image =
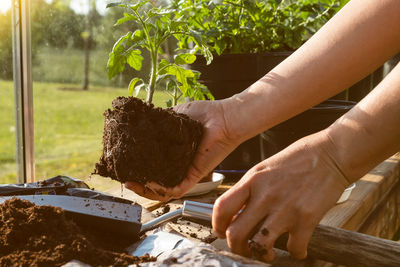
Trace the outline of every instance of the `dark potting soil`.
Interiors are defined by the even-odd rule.
[[[267,253],[267,250],[260,244],[252,240],[250,240],[249,245],[250,251],[251,253],[253,258],[258,260],[262,261],[264,257]]]
[[[166,187],[172,187],[179,184],[183,180],[192,161],[203,134],[203,127],[201,123],[190,118],[183,114],[179,114],[170,109],[155,108],[152,104],[148,104],[135,97],[118,97],[112,101],[113,110],[107,109],[104,114],[105,120],[103,142],[103,152],[99,161],[96,165],[94,173],[123,182],[132,181],[143,184],[149,181],[155,181]]]
[[[68,218],[66,212],[59,208],[48,206],[37,206],[28,201],[14,198],[0,205],[0,266],[60,266],[72,260],[78,260],[84,263],[94,266],[126,266],[143,262],[156,261],[154,257],[145,256],[139,258],[123,253],[123,249],[127,244],[118,240],[112,240],[110,235],[102,239],[102,233],[91,232],[83,229],[72,220]]]

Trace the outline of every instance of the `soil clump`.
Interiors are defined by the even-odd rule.
[[[148,104],[135,97],[118,97],[112,101],[112,108],[105,111],[104,115],[105,119],[103,141],[103,152],[99,161],[96,165],[94,173],[117,180],[121,182],[132,181],[143,185],[152,180],[165,187],[172,187],[179,184],[185,177],[188,169],[193,159],[203,134],[203,127],[201,123],[190,118],[186,115],[177,113],[171,109],[154,108],[153,104]]]
[[[112,240],[111,236],[106,236],[102,239],[103,233],[85,230],[79,226],[71,219],[67,217],[67,213],[60,208],[48,206],[37,206],[28,201],[14,198],[0,205],[0,266],[60,266],[72,260],[78,260],[84,263],[94,266],[127,266],[131,264],[137,264],[143,262],[154,261],[157,259],[148,255],[141,257],[135,257],[122,252],[127,245],[126,241]]]
[[[250,240],[249,245],[250,251],[252,255],[252,257],[258,260],[262,261],[265,255],[266,257],[267,253],[267,250],[260,244],[252,240]]]

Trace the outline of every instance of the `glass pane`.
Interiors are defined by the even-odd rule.
[[[13,78],[12,37],[11,16],[11,12],[10,8],[11,4],[11,0],[1,0],[0,3],[0,183],[17,183],[16,175],[17,177],[15,136],[14,89]]]
[[[133,75],[142,75],[129,70],[112,79],[108,80],[106,68],[109,53],[117,39],[125,32],[132,29],[113,26],[117,19],[123,16],[123,11],[116,9],[107,10],[106,6],[109,1],[77,0],[66,1],[60,0],[36,0],[31,2],[34,108],[36,181],[59,175],[66,175],[85,180],[97,189],[102,190],[116,184],[107,179],[93,178],[88,181],[101,154],[104,117],[102,112],[111,107],[111,102],[116,96],[128,96],[128,85]],[[157,98],[156,105],[165,105],[163,99]],[[144,69],[150,64],[144,63]]]

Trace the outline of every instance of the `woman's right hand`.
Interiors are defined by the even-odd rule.
[[[202,140],[199,146],[194,159],[188,171],[185,179],[178,185],[172,188],[165,188],[154,182],[149,183],[145,186],[132,182],[128,182],[124,185],[129,189],[144,197],[163,201],[167,201],[172,198],[179,198],[192,188],[199,181],[208,174],[227,156],[239,145],[240,141],[231,137],[233,136],[229,131],[229,123],[226,118],[226,115],[222,101],[197,101],[185,103],[174,107],[174,110],[179,113],[183,113],[196,120],[200,121],[204,127],[204,132]]]

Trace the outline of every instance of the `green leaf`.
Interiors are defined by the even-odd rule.
[[[141,51],[137,49],[135,50],[133,50],[129,51],[126,57],[126,60],[129,65],[136,70],[139,71],[141,70],[143,58],[141,55]]]
[[[207,66],[208,65],[212,62],[213,59],[213,56],[210,50],[209,50],[208,46],[204,45],[202,45],[201,48],[202,53],[204,56],[207,62]]]
[[[172,107],[173,103],[172,104],[172,99],[169,99],[165,101],[167,107]]]
[[[115,26],[121,25],[123,23],[127,21],[138,21],[138,18],[137,17],[133,15],[128,13],[124,13],[124,17],[119,19],[114,25]]]
[[[133,78],[130,82],[128,88],[130,96],[131,95],[133,95],[133,91],[135,88],[136,83],[140,81],[144,82],[143,81],[143,80],[137,77]]]
[[[129,6],[129,9],[130,7],[133,11],[137,12],[139,8],[143,6],[148,3],[150,2],[147,0],[142,0],[140,1],[139,1],[135,4]]]
[[[137,42],[141,41],[145,39],[145,36],[142,30],[138,29],[132,34],[131,38],[133,42]]]
[[[147,12],[147,14],[149,17],[160,16],[164,16],[172,14],[176,12],[176,11],[170,9],[160,8],[153,8]]]
[[[188,87],[188,85],[187,78],[194,77],[194,73],[190,70],[188,70],[175,64],[171,64],[165,68],[167,74],[169,74],[175,76],[177,81],[181,84],[180,88],[183,93],[184,95],[186,91]]]
[[[145,90],[147,86],[145,83],[143,83],[135,87],[135,96],[136,98],[139,94],[141,89],[142,91],[143,87]]]
[[[113,53],[110,53],[109,58],[107,65],[108,77],[110,80],[116,75],[124,70],[126,61],[126,57],[125,56]]]
[[[157,75],[156,83],[159,83],[166,78],[167,78],[168,75],[166,74],[162,74],[164,75]]]
[[[119,54],[123,53],[125,49],[124,46],[124,45],[126,41],[130,41],[131,35],[132,37],[132,32],[128,32],[128,33],[121,37],[114,45],[112,51],[117,54]]]
[[[163,59],[159,62],[158,67],[158,75],[162,75],[167,74],[167,72],[165,68],[169,65],[170,65],[169,61],[168,61],[164,59]]]
[[[170,80],[167,82],[166,89],[169,91],[173,91],[177,86],[178,88],[178,86],[175,80]]]
[[[175,64],[183,65],[186,64],[191,64],[196,61],[196,56],[192,54],[186,53],[184,54],[180,54],[175,57]]]
[[[176,31],[180,29],[181,27],[186,26],[188,22],[186,21],[175,21],[173,19],[170,23],[170,30],[172,31]]]
[[[106,6],[106,8],[114,7],[118,6],[121,7],[125,7],[127,6],[121,3],[123,2],[116,2],[114,3],[108,3]]]
[[[117,74],[123,71],[125,67],[127,60],[125,53],[125,45],[128,41],[128,46],[130,41],[130,40],[132,33],[133,32],[128,32],[128,33],[121,37],[114,45],[112,51],[109,56],[109,59],[107,64],[108,78],[111,79]]]

